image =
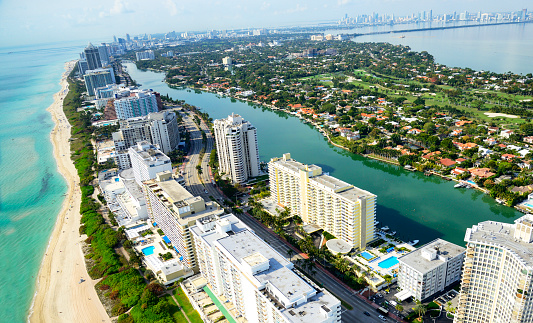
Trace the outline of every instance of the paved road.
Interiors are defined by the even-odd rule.
[[[202,196],[205,200],[209,200],[211,196],[220,201],[225,199],[224,195],[211,183],[208,166],[210,153],[213,148],[214,142],[213,138],[205,122],[201,122],[200,127],[206,133],[207,145],[204,156],[202,160],[202,174],[198,175],[196,167],[199,161],[199,154],[203,146],[202,138],[200,130],[194,121],[192,116],[187,113],[182,113],[185,126],[190,135],[191,147],[190,153],[183,170],[183,174],[187,188],[194,196]],[[342,311],[342,321],[347,323],[356,322],[384,322],[378,318],[378,314],[375,309],[356,296],[341,284],[330,276],[318,269],[314,278],[323,284],[326,288],[351,305],[354,309],[349,311],[343,308]],[[247,214],[238,215],[242,221],[255,231],[256,234],[268,243],[285,257],[289,258],[287,252],[289,247],[274,234],[270,232],[266,229],[253,218]],[[291,260],[302,259],[302,255],[293,255]],[[363,315],[364,310],[371,314],[369,316]],[[394,322],[391,318],[387,318],[387,322]]]

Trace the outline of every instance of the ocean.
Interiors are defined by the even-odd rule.
[[[83,42],[59,43],[22,47],[0,48],[0,168],[2,172],[0,182],[0,322],[25,322],[34,292],[36,280],[41,261],[63,200],[66,189],[65,179],[57,172],[57,167],[50,138],[50,133],[54,125],[50,115],[46,110],[53,101],[53,94],[60,90],[59,82],[64,69],[64,62],[78,58],[77,53],[83,49]]]
[[[0,277],[0,319],[6,322],[25,322],[27,317],[35,289],[36,278],[43,255],[66,191],[66,183],[59,173],[52,152],[50,137],[53,123],[46,109],[53,101],[53,94],[60,90],[59,83],[66,61],[76,59],[88,42],[78,41],[26,46],[0,48],[0,168],[2,172],[0,179]],[[405,33],[405,38],[395,38],[390,35],[363,36],[355,41],[386,41],[405,44],[418,51],[426,50],[435,56],[437,62],[452,66],[470,67],[501,72],[511,71],[524,74],[532,72],[533,38],[533,24]]]

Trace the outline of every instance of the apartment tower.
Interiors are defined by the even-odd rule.
[[[259,159],[256,128],[249,122],[243,119],[240,115],[233,114],[224,119],[219,119],[214,121],[214,131],[220,172],[224,173],[230,177],[233,183],[245,183],[250,177],[255,177],[259,175]]]
[[[467,243],[459,302],[454,320],[455,323],[492,322],[533,322],[533,215],[527,214],[518,219],[512,224],[490,221],[486,221],[467,229],[465,239]]]
[[[376,195],[358,188],[338,179],[323,173],[321,167],[314,165],[306,165],[296,161],[287,153],[281,158],[274,158],[268,163],[271,197],[280,206],[290,208],[291,213],[300,216],[305,223],[316,224],[326,231],[356,248],[365,249],[368,242],[374,239]]]

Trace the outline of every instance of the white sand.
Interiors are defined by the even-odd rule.
[[[519,116],[506,114],[502,113],[495,113],[485,112],[484,114],[491,118],[494,117],[498,117],[515,118],[519,118]]]
[[[110,322],[110,319],[99,299],[94,288],[95,282],[88,276],[80,243],[81,239],[79,235],[81,192],[79,188],[79,178],[73,163],[70,158],[70,126],[63,111],[63,100],[67,92],[68,85],[67,77],[76,62],[72,61],[65,64],[66,71],[61,78],[61,90],[54,95],[54,103],[47,109],[51,114],[56,125],[51,134],[51,139],[54,149],[54,155],[58,165],[58,170],[65,178],[68,184],[68,190],[61,210],[59,214],[40,268],[35,295],[29,317],[29,322]],[[87,280],[80,284],[80,278]]]

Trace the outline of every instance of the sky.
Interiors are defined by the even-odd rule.
[[[468,11],[479,12],[516,11],[526,7],[532,11],[531,0],[365,0],[236,0],[219,1],[215,0],[73,0],[0,0],[0,47],[74,40],[112,41],[112,36],[123,37],[128,32],[131,36],[147,33],[155,33],[215,30],[245,28],[269,28],[338,20],[346,14],[350,16],[377,13],[381,14],[408,15],[416,12],[433,10],[433,14]]]

